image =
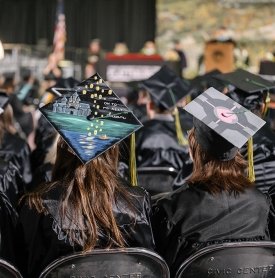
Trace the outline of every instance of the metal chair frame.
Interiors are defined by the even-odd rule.
[[[203,248],[192,255],[182,263],[177,271],[175,278],[180,278],[185,276],[183,275],[182,277],[182,275],[187,268],[194,262],[199,258],[209,253],[212,253],[216,251],[232,248],[243,248],[252,247],[269,248],[274,249],[274,265],[275,263],[275,242],[267,241],[245,241],[241,242],[233,242],[218,244],[214,244],[210,246]]]
[[[119,248],[117,249],[96,249],[91,252],[86,253],[80,252],[79,252],[69,255],[62,257],[54,261],[45,268],[40,275],[39,278],[45,278],[52,271],[62,264],[68,262],[75,260],[73,259],[81,258],[85,257],[85,258],[93,256],[102,255],[109,254],[107,255],[114,254],[112,255],[120,254],[141,255],[150,259],[151,259],[159,264],[159,265],[163,270],[164,276],[160,278],[170,278],[170,274],[169,269],[166,263],[163,258],[156,253],[147,249],[143,248]],[[74,268],[75,264],[72,264],[71,268]]]

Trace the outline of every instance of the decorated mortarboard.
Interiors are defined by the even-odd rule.
[[[206,151],[219,160],[226,161],[234,158],[239,148],[241,148],[266,122],[230,98],[213,88],[210,88],[184,107],[185,110],[194,116],[194,126],[196,138],[202,149]]]
[[[161,69],[148,79],[142,82],[142,87],[149,93],[151,97],[153,102],[159,107],[167,110],[172,108],[176,106],[177,102],[179,101],[187,95],[188,95],[190,88],[188,80],[184,80],[174,73],[175,72],[165,65]]]
[[[4,110],[7,105],[9,101],[9,99],[8,95],[4,92],[0,92],[0,116],[4,111]]]
[[[122,102],[119,98],[104,82],[100,76],[97,74],[87,79],[87,85],[84,80],[81,87],[76,87],[62,92],[62,97],[57,98],[54,102],[48,104],[39,109],[42,113],[49,121],[63,138],[83,163],[87,163],[101,154],[143,126],[128,108]],[[96,86],[89,86],[93,84]]]

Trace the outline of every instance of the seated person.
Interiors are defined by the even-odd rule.
[[[4,93],[0,92],[0,156],[3,160],[7,161],[11,161],[19,170],[19,172],[22,177],[23,181],[26,186],[31,182],[32,176],[30,160],[30,149],[27,143],[23,139],[18,136],[16,128],[14,127],[13,118],[13,110],[9,102],[8,96]],[[23,194],[22,190],[19,191]]]
[[[1,259],[7,260],[9,262],[13,264],[15,263],[15,258],[16,248],[15,250],[16,227],[18,216],[15,210],[11,204],[10,204],[9,200],[6,195],[2,192],[0,192],[0,255]],[[0,274],[3,275],[5,274]]]
[[[38,277],[39,273],[51,262],[61,256],[80,251],[86,252],[98,248],[106,249],[120,247],[143,247],[153,249],[154,245],[149,215],[151,210],[149,197],[145,191],[139,187],[130,186],[120,179],[118,173],[118,148],[117,143],[141,125],[132,114],[115,95],[112,91],[101,86],[100,97],[97,93],[101,85],[97,84],[95,89],[90,86],[79,92],[80,88],[76,88],[74,94],[69,93],[40,109],[42,113],[57,129],[61,136],[57,144],[56,160],[53,169],[51,182],[45,183],[34,192],[27,195],[23,200],[19,215],[18,236],[18,266],[26,277]],[[90,111],[88,116],[73,115],[54,110],[61,98],[63,103],[69,99],[72,103],[76,103]],[[112,103],[124,110],[123,117],[110,108],[100,109],[99,105],[93,108],[94,103],[101,99],[102,95]],[[98,80],[98,74],[93,79]],[[104,113],[109,116],[104,118]],[[98,114],[98,118],[93,116]]]
[[[190,161],[188,150],[187,140],[183,136],[181,128],[177,129],[176,126],[177,123],[173,116],[177,102],[183,98],[188,92],[188,86],[172,71],[168,67],[164,66],[154,75],[147,80],[143,82],[143,86],[149,94],[150,100],[147,104],[147,113],[149,120],[144,122],[144,127],[137,132],[136,138],[137,167],[172,167],[178,170],[182,169],[188,161]]]
[[[269,98],[268,89],[275,88],[275,84],[272,83],[258,76],[244,70],[239,69],[231,73],[225,74],[221,74],[215,77],[226,83],[235,86],[226,94],[231,98],[260,117],[264,118],[265,116]],[[267,193],[271,185],[275,183],[275,134],[267,123],[264,127],[257,132],[253,138],[253,154],[255,177],[255,186],[264,193]],[[248,158],[247,148],[245,146],[241,151],[245,158]]]
[[[156,242],[156,249],[166,260],[170,268],[172,277],[181,263],[194,252],[208,244],[215,242],[222,242],[238,240],[274,240],[274,210],[266,196],[256,188],[248,178],[246,173],[247,165],[238,150],[265,122],[258,117],[215,89],[210,88],[186,106],[185,109],[194,116],[194,127],[190,132],[188,137],[191,155],[193,159],[193,173],[184,186],[155,200],[154,199],[152,224]],[[251,129],[245,129],[248,125]]]

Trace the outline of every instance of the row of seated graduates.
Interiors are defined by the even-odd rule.
[[[142,123],[145,126],[136,133],[136,148],[138,173],[140,174],[139,180],[152,195],[176,189],[184,184],[186,180],[192,171],[192,161],[189,156],[188,151],[188,145],[180,143],[177,137],[175,121],[175,114],[173,109],[167,109],[159,108],[159,101],[147,93],[142,83],[130,83],[131,89],[129,96],[130,103],[129,106]],[[270,187],[275,184],[275,137],[274,132],[271,128],[273,114],[271,109],[267,109],[264,118],[268,123],[255,135],[253,143],[254,165],[256,178],[255,183],[258,189],[267,194]],[[183,94],[184,96],[177,104],[180,118],[181,128],[185,138],[188,132],[193,126],[192,116],[181,108],[187,103],[209,88],[213,87],[220,91],[225,93],[234,89],[233,82],[225,82],[219,75],[223,76],[219,70],[214,70],[201,76],[198,76],[191,80],[183,80],[189,84],[188,92]],[[275,94],[275,90],[270,88],[268,96],[261,90],[251,93],[235,89],[236,93],[229,94],[230,97],[258,115],[260,108],[265,99],[269,102],[269,96]],[[241,76],[247,74],[247,71],[239,69],[235,71],[236,76]],[[241,152],[247,160],[247,148],[243,147]],[[171,182],[167,187],[167,180]],[[170,174],[171,179],[167,178]]]
[[[5,153],[4,143],[1,142],[1,171],[3,171],[1,178],[2,185],[1,192],[3,203],[8,209],[7,210],[12,216],[10,219],[11,225],[14,225],[16,218],[16,211],[15,213],[16,204],[22,193],[30,189],[28,186],[34,186],[38,182],[31,182],[31,173],[38,173],[38,180],[50,180],[51,163],[47,159],[53,157],[49,152],[54,144],[56,139],[56,133],[42,116],[38,121],[35,140],[38,146],[33,154],[33,167],[31,172],[30,167],[30,150],[26,142],[26,138],[32,133],[24,132],[25,136],[22,136],[23,124],[18,128],[20,136],[13,137],[19,140],[15,142],[10,139],[6,143],[12,143],[12,147],[7,147],[7,152]],[[256,172],[256,186],[266,193],[271,185],[275,183],[272,175],[274,172],[274,147],[275,143],[274,136],[266,124],[265,131],[259,133],[258,139],[254,140],[254,152],[255,154],[254,161]],[[177,187],[183,183],[186,177],[186,169],[182,170],[182,165],[188,165],[188,171],[190,171],[190,158],[186,156],[188,147],[177,144],[177,134],[175,128],[171,128],[175,122],[170,120],[171,123],[168,130],[163,130],[163,127],[156,127],[157,136],[161,136],[158,132],[166,136],[172,134],[169,130],[173,129],[173,144],[178,146],[174,149],[184,150],[185,157],[181,165],[173,165],[162,164],[158,165],[154,162],[151,164],[143,164],[147,166],[171,166],[176,168],[178,176],[175,182]],[[221,83],[208,74],[207,77],[199,77],[204,80],[198,84],[204,88],[197,89],[194,85],[191,92],[199,92],[211,86],[221,86]],[[182,125],[186,136],[186,131],[192,127],[192,118],[180,109]],[[150,108],[154,110],[156,108],[152,105],[146,105],[150,116]],[[5,255],[0,256],[8,259],[12,261],[11,254]],[[137,148],[138,167],[144,166],[139,163],[139,152]],[[7,92],[7,87],[5,82],[3,88]],[[20,112],[30,115],[31,113],[22,111]],[[152,120],[147,120],[144,124],[146,129],[147,122]],[[14,92],[11,92],[12,96],[11,99],[15,96]],[[158,117],[157,121],[161,121],[162,117]],[[12,181],[9,185],[4,183]],[[198,86],[197,79],[194,83]],[[57,84],[57,87],[62,87],[62,85]],[[6,230],[10,225],[5,225]],[[71,83],[68,87],[74,87]],[[162,143],[161,148],[166,145]],[[19,148],[14,151],[15,146]],[[165,120],[164,129],[167,122]],[[163,158],[167,158],[166,153]],[[6,240],[7,244],[11,241]],[[12,234],[12,228],[9,233]],[[171,161],[166,159],[165,162]],[[216,71],[213,75],[217,75]],[[158,114],[161,111],[157,110]],[[164,153],[162,148],[161,153]],[[3,222],[8,224],[8,221]],[[1,231],[4,230],[1,226]],[[19,106],[17,101],[17,107]]]

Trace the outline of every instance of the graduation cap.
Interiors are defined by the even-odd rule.
[[[188,95],[190,88],[189,82],[179,77],[175,72],[171,70],[168,66],[164,65],[161,69],[148,79],[142,82],[142,88],[146,89],[150,95],[154,103],[159,107],[163,109],[168,110],[176,106],[177,102],[183,98]]]
[[[42,113],[49,121],[83,163],[87,163],[109,149],[140,128],[142,125],[128,108],[122,102],[114,92],[110,89],[99,75],[96,74],[85,81],[81,82],[81,86],[62,91],[62,97],[57,98],[54,102],[48,104],[39,109]]]
[[[233,99],[238,102],[244,106],[248,109],[252,110],[257,108],[257,107],[265,102],[267,109],[268,101],[270,103],[269,90],[275,88],[275,84],[265,79],[258,75],[256,75],[242,69],[238,69],[235,71],[230,73],[217,75],[214,77],[220,80],[224,82],[224,83],[233,85],[235,88],[234,90],[230,91],[228,95]],[[267,94],[264,100],[264,95],[265,91]],[[267,113],[265,108],[265,110],[263,114]]]
[[[61,97],[62,95],[62,91],[65,91],[66,93],[66,89],[70,88],[74,88],[80,82],[72,77],[68,77],[70,78],[59,78],[56,83],[52,86],[47,88],[45,91],[45,93],[42,98],[40,103],[43,105],[53,101],[57,97]]]
[[[73,88],[77,86],[80,82],[72,77],[68,77],[70,78],[59,78],[56,83],[52,86],[46,89],[47,92],[50,92],[55,95],[59,97],[62,96],[62,93],[59,92],[63,90],[63,89],[66,90],[66,88]],[[62,89],[58,91],[57,89]]]
[[[9,99],[8,95],[4,92],[0,92],[0,116],[4,111],[4,110],[7,105],[9,101]]]
[[[213,87],[218,90],[222,90],[224,87],[224,83],[219,80],[218,80],[214,77],[222,72],[217,69],[216,69],[201,75],[200,75],[196,77],[190,81],[190,85],[194,92],[193,95],[195,94],[198,95],[210,87]]]
[[[158,107],[165,110],[170,110],[174,108],[175,121],[177,136],[178,141],[180,145],[187,145],[188,141],[184,138],[182,130],[180,123],[179,114],[177,107],[177,103],[182,99],[189,94],[190,90],[190,86],[188,81],[181,78],[165,64],[161,69],[148,79],[141,83],[141,87],[145,89],[149,94],[152,100],[155,104]]]
[[[227,161],[233,159],[241,147],[265,124],[265,121],[233,100],[212,87],[211,87],[183,108],[194,116],[194,129],[196,138],[202,149],[210,154],[217,159],[223,161]],[[252,181],[253,171],[253,167],[252,161],[249,161],[250,165],[249,170],[250,171],[249,176]]]

